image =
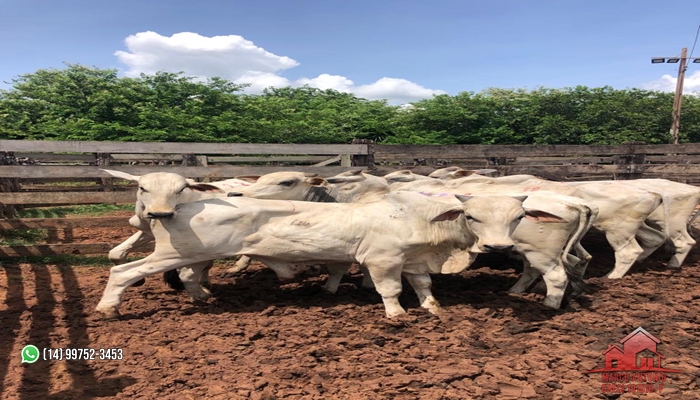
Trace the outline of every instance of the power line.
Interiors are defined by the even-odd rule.
[[[695,47],[697,43],[699,34],[700,34],[700,25],[699,25],[697,30],[693,45],[691,49],[690,56],[689,56],[691,59],[694,52]]]

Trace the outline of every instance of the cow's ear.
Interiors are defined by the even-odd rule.
[[[188,188],[195,191],[204,192],[222,192],[223,194],[223,190],[215,186],[209,184],[203,183],[198,183],[196,184],[188,184]]]
[[[117,171],[116,170],[100,169],[115,177],[124,179],[132,181],[138,182],[141,177],[141,176],[132,175],[125,172]]]
[[[310,185],[317,186],[322,186],[327,185],[328,182],[323,178],[319,177],[315,177],[315,178],[308,179],[307,181]]]
[[[343,177],[338,176],[334,177],[330,177],[326,178],[326,181],[331,184],[345,183],[351,181],[349,178],[350,177]]]
[[[498,170],[494,169],[476,169],[478,170],[473,170],[471,171],[475,174],[486,176],[490,176],[498,173]]]
[[[455,171],[450,174],[452,177],[457,178],[468,176],[474,174],[474,172],[470,170],[457,170],[459,171]]]
[[[411,182],[416,180],[414,176],[410,175],[396,175],[392,176],[385,176],[384,178],[389,182]]]
[[[453,209],[442,213],[434,218],[433,217],[432,222],[447,221],[453,221],[459,218],[465,212],[461,209]]]
[[[555,222],[566,223],[571,222],[566,219],[542,210],[532,209],[525,208],[525,217],[533,221],[540,222]]]
[[[389,182],[408,182],[416,180],[411,170],[400,170],[385,175],[384,178]]]
[[[258,175],[247,175],[243,176],[236,176],[235,179],[237,179],[252,183],[255,183],[261,177]]]
[[[473,196],[462,195],[456,194],[455,197],[460,201],[463,203],[472,198]]]
[[[354,175],[350,176],[339,176],[326,178],[326,182],[333,184],[342,183],[357,182],[362,180],[364,178],[361,176]]]
[[[522,195],[520,196],[513,196],[513,198],[522,202],[523,202],[529,197],[526,195]]]

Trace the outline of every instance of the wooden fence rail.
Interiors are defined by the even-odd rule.
[[[700,184],[700,144],[664,145],[628,144],[616,146],[561,145],[534,146],[530,145],[460,145],[438,146],[404,145],[380,145],[365,141],[347,144],[155,143],[68,141],[32,141],[0,140],[0,219],[0,232],[19,229],[48,229],[50,238],[58,236],[50,232],[63,231],[68,239],[73,228],[126,227],[127,217],[32,219],[12,219],[15,207],[31,207],[62,204],[131,203],[135,197],[133,184],[121,184],[100,168],[115,169],[137,175],[158,171],[167,171],[206,181],[245,175],[259,175],[284,170],[315,172],[323,176],[330,176],[351,169],[365,169],[379,175],[400,169],[413,169],[421,174],[443,166],[456,165],[466,168],[489,168],[498,170],[500,175],[531,174],[554,180],[631,179],[660,177],[693,184]],[[115,243],[48,243],[34,246],[0,246],[0,256],[106,253]]]

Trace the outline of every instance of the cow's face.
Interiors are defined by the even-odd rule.
[[[318,200],[314,197],[322,195],[327,184],[325,180],[314,174],[299,172],[276,172],[261,176],[256,182],[247,187],[243,187],[236,191],[243,196],[264,199],[293,200]]]
[[[137,192],[136,213],[139,218],[148,219],[155,219],[172,218],[176,213],[176,205],[178,204],[201,200],[214,197],[220,197],[224,195],[223,191],[209,184],[196,183],[177,174],[163,172],[151,173],[140,176],[132,175],[118,171],[111,171],[105,170],[113,176],[138,182],[139,187]]]
[[[565,222],[567,221],[555,215],[539,210],[524,208],[522,203],[526,200],[528,196],[499,196],[495,195],[473,196],[464,196],[456,195],[458,199],[463,202],[462,207],[469,229],[477,239],[472,252],[487,252],[512,250],[515,244],[512,239],[511,235],[523,218],[541,222]]]
[[[332,191],[335,195],[338,202],[344,202],[342,203],[364,201],[371,197],[378,196],[389,192],[389,186],[387,182],[384,178],[367,174],[358,170],[359,171],[348,171],[332,177],[326,178],[327,183],[333,184]]]
[[[509,251],[515,246],[511,236],[516,227],[526,215],[522,203],[527,196],[523,196],[518,198],[505,196],[476,196],[470,197],[464,196],[459,198],[463,203],[463,211],[469,228],[476,237],[475,252]]]

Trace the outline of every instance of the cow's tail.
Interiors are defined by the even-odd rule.
[[[576,231],[572,234],[567,242],[562,255],[562,259],[571,289],[571,296],[577,296],[588,291],[588,287],[583,279],[583,275],[578,268],[578,264],[573,266],[567,259],[574,246],[578,243],[591,227],[598,213],[587,206],[573,207],[580,210],[582,207],[585,211],[583,215],[580,216]]]

